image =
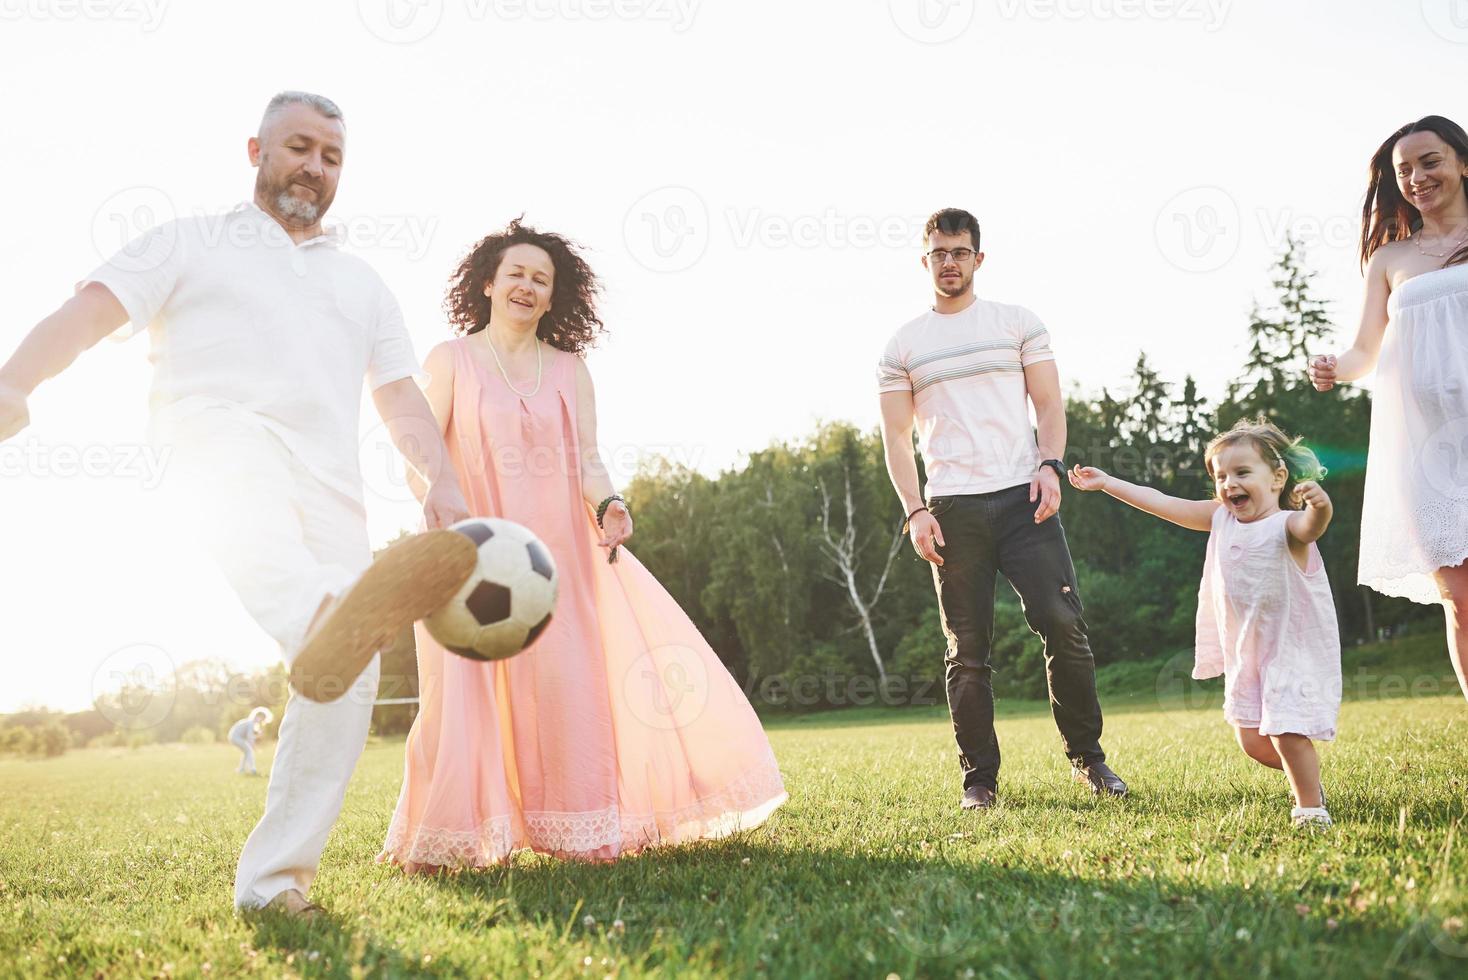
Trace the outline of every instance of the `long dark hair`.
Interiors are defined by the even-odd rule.
[[[1360,261],[1363,269],[1373,253],[1384,244],[1406,239],[1422,226],[1421,212],[1403,197],[1397,184],[1393,155],[1396,144],[1407,135],[1419,132],[1432,132],[1450,146],[1458,156],[1460,164],[1468,164],[1468,134],[1462,126],[1442,116],[1430,115],[1402,127],[1390,136],[1373,154],[1370,165],[1370,181],[1363,208],[1360,243]],[[1468,262],[1468,244],[1448,258],[1444,267]],[[1468,178],[1463,181],[1464,195],[1468,198]]]
[[[490,234],[475,244],[459,264],[445,297],[444,309],[457,334],[466,336],[484,329],[491,318],[491,301],[484,293],[484,285],[495,278],[506,249],[519,244],[534,244],[549,254],[555,271],[550,310],[540,319],[536,332],[538,338],[558,349],[577,354],[584,353],[606,330],[595,309],[595,299],[601,288],[599,280],[578,252],[580,246],[559,234],[541,231],[522,223],[523,215],[509,223],[503,231]]]

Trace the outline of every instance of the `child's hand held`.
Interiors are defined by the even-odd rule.
[[[1068,479],[1072,486],[1083,491],[1099,491],[1104,489],[1110,476],[1098,468],[1076,464],[1068,473]]]
[[[1305,506],[1315,508],[1321,508],[1329,505],[1329,499],[1322,487],[1316,481],[1303,481],[1296,486],[1293,494],[1296,500]]]

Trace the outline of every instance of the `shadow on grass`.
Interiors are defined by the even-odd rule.
[[[966,859],[958,847],[927,853],[861,855],[820,848],[782,848],[763,831],[739,838],[647,852],[610,865],[584,865],[522,855],[504,867],[427,878],[465,910],[464,931],[486,928],[476,909],[495,908],[497,924],[559,937],[569,963],[588,950],[646,970],[756,974],[782,977],[859,975],[952,976],[971,966],[999,974],[1066,976],[1085,965],[1093,972],[1134,976],[1235,975],[1247,972],[1307,976],[1396,971],[1442,975],[1468,965],[1468,951],[1435,921],[1356,916],[1343,925],[1326,922],[1349,898],[1350,881],[1325,882],[1308,890],[1156,882],[1139,876],[1123,881],[1018,866],[1018,862]],[[344,928],[329,939],[344,960],[389,973],[419,969],[417,961]],[[450,951],[438,967],[448,972],[483,970],[471,953]],[[300,935],[285,929],[277,937],[297,943]]]

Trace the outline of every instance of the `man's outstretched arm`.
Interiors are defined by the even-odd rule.
[[[60,373],[81,354],[128,321],[127,312],[109,289],[94,281],[88,284],[33,328],[0,370],[0,440],[7,439],[22,430],[30,422],[25,401],[41,382]]]
[[[428,487],[422,499],[426,523],[429,529],[446,527],[469,516],[455,470],[449,460],[439,424],[415,379],[408,377],[382,385],[373,391],[373,400],[379,414],[388,429],[393,443],[407,462],[411,477],[415,476]]]

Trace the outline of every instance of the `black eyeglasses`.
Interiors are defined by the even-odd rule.
[[[929,260],[942,264],[950,258],[959,263],[967,261],[975,255],[975,250],[968,248],[957,248],[952,250],[944,249],[934,249],[926,253]]]

